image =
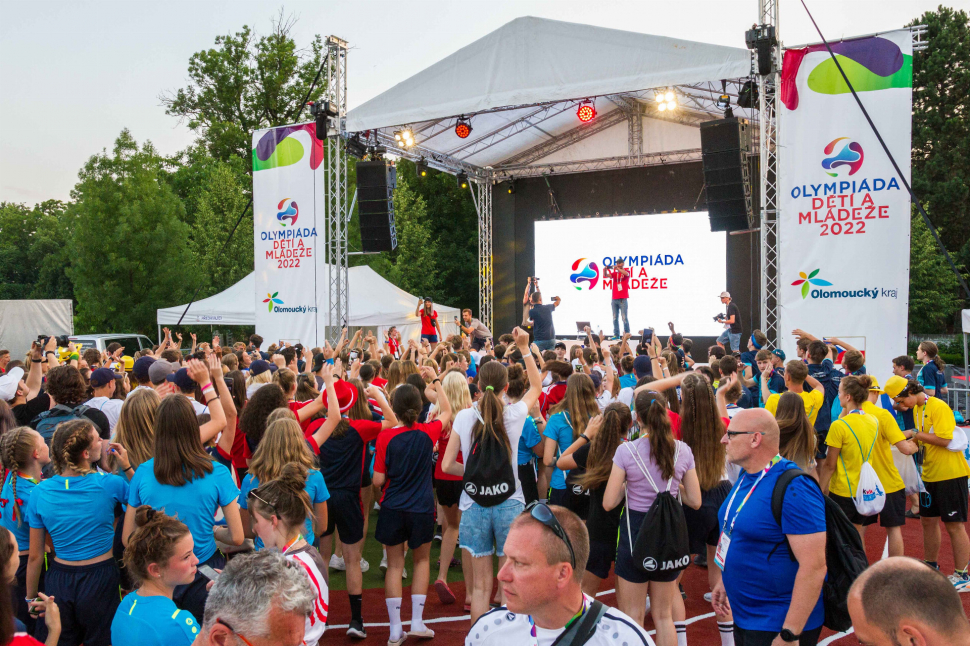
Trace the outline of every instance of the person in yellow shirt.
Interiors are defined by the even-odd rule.
[[[784,379],[787,390],[799,394],[804,401],[806,413],[810,422],[814,426],[818,413],[824,402],[824,390],[820,382],[809,375],[807,365],[800,360],[792,360],[785,365]],[[770,394],[767,385],[766,380],[762,379],[762,397],[765,402],[765,408],[774,416],[776,415],[780,394]],[[806,382],[811,386],[812,390],[808,391],[803,388]]]
[[[893,376],[885,384],[884,391],[900,406],[913,411],[916,438],[923,453],[922,479],[927,492],[920,495],[920,515],[924,538],[924,561],[938,569],[937,561],[941,542],[941,534],[937,518],[941,519],[950,538],[955,570],[949,578],[958,592],[970,592],[970,575],[967,567],[970,560],[970,541],[965,526],[968,514],[968,480],[970,468],[962,453],[948,450],[947,446],[953,438],[955,423],[954,414],[947,404],[939,399],[927,396],[922,387],[915,379]]]

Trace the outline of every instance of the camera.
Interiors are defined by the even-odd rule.
[[[69,345],[69,339],[67,335],[54,336],[58,348],[67,348]],[[37,344],[42,348],[46,346],[51,337],[46,335],[40,334],[37,339]]]
[[[713,317],[714,322],[720,322],[724,315],[719,313]]]

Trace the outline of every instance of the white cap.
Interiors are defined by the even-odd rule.
[[[731,296],[730,293],[726,291],[724,291],[720,293],[720,298],[729,298],[730,300]]]
[[[16,397],[18,386],[24,375],[24,370],[19,367],[14,367],[0,377],[0,399],[8,402],[12,400]]]

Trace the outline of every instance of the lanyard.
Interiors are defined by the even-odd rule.
[[[566,632],[573,623],[582,618],[589,609],[591,605],[591,601],[584,593],[583,598],[583,603],[579,611],[566,623],[560,636],[553,642],[553,646],[557,644],[562,635],[566,633]],[[538,646],[537,629],[533,619],[530,614],[528,617],[531,629],[530,632],[531,642],[532,646]]]
[[[283,547],[282,552],[285,555],[293,545],[297,543],[303,539],[302,534],[303,533],[299,533],[293,540],[289,542]]]
[[[18,471],[17,474],[20,478],[27,480],[31,482],[35,485],[39,484],[39,480],[36,479],[31,476],[27,475],[24,474]]]
[[[733,532],[733,528],[740,512],[752,495],[763,478],[777,462],[781,460],[781,455],[776,455],[758,477],[751,488],[742,501],[736,511],[729,527],[728,528],[727,523],[731,507],[739,489],[740,485],[736,487],[734,492],[728,502],[725,513],[724,520],[722,527],[722,534],[726,531],[729,537]],[[743,472],[741,478],[743,480],[747,473]]]

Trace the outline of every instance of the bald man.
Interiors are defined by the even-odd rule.
[[[868,646],[970,646],[970,622],[965,614],[959,594],[944,575],[920,561],[906,557],[891,557],[875,563],[858,577],[849,591],[848,606],[855,634],[860,642]]]
[[[824,617],[821,591],[826,572],[825,557],[826,529],[824,499],[816,482],[806,475],[794,478],[785,490],[780,527],[771,510],[772,492],[782,472],[798,468],[796,464],[779,456],[779,428],[772,415],[764,409],[749,409],[738,412],[721,441],[726,447],[728,460],[742,468],[738,479],[718,513],[721,532],[715,562],[723,571],[721,582],[714,588],[712,604],[719,615],[733,613],[735,646],[782,646],[786,644],[813,645],[817,643]]]

